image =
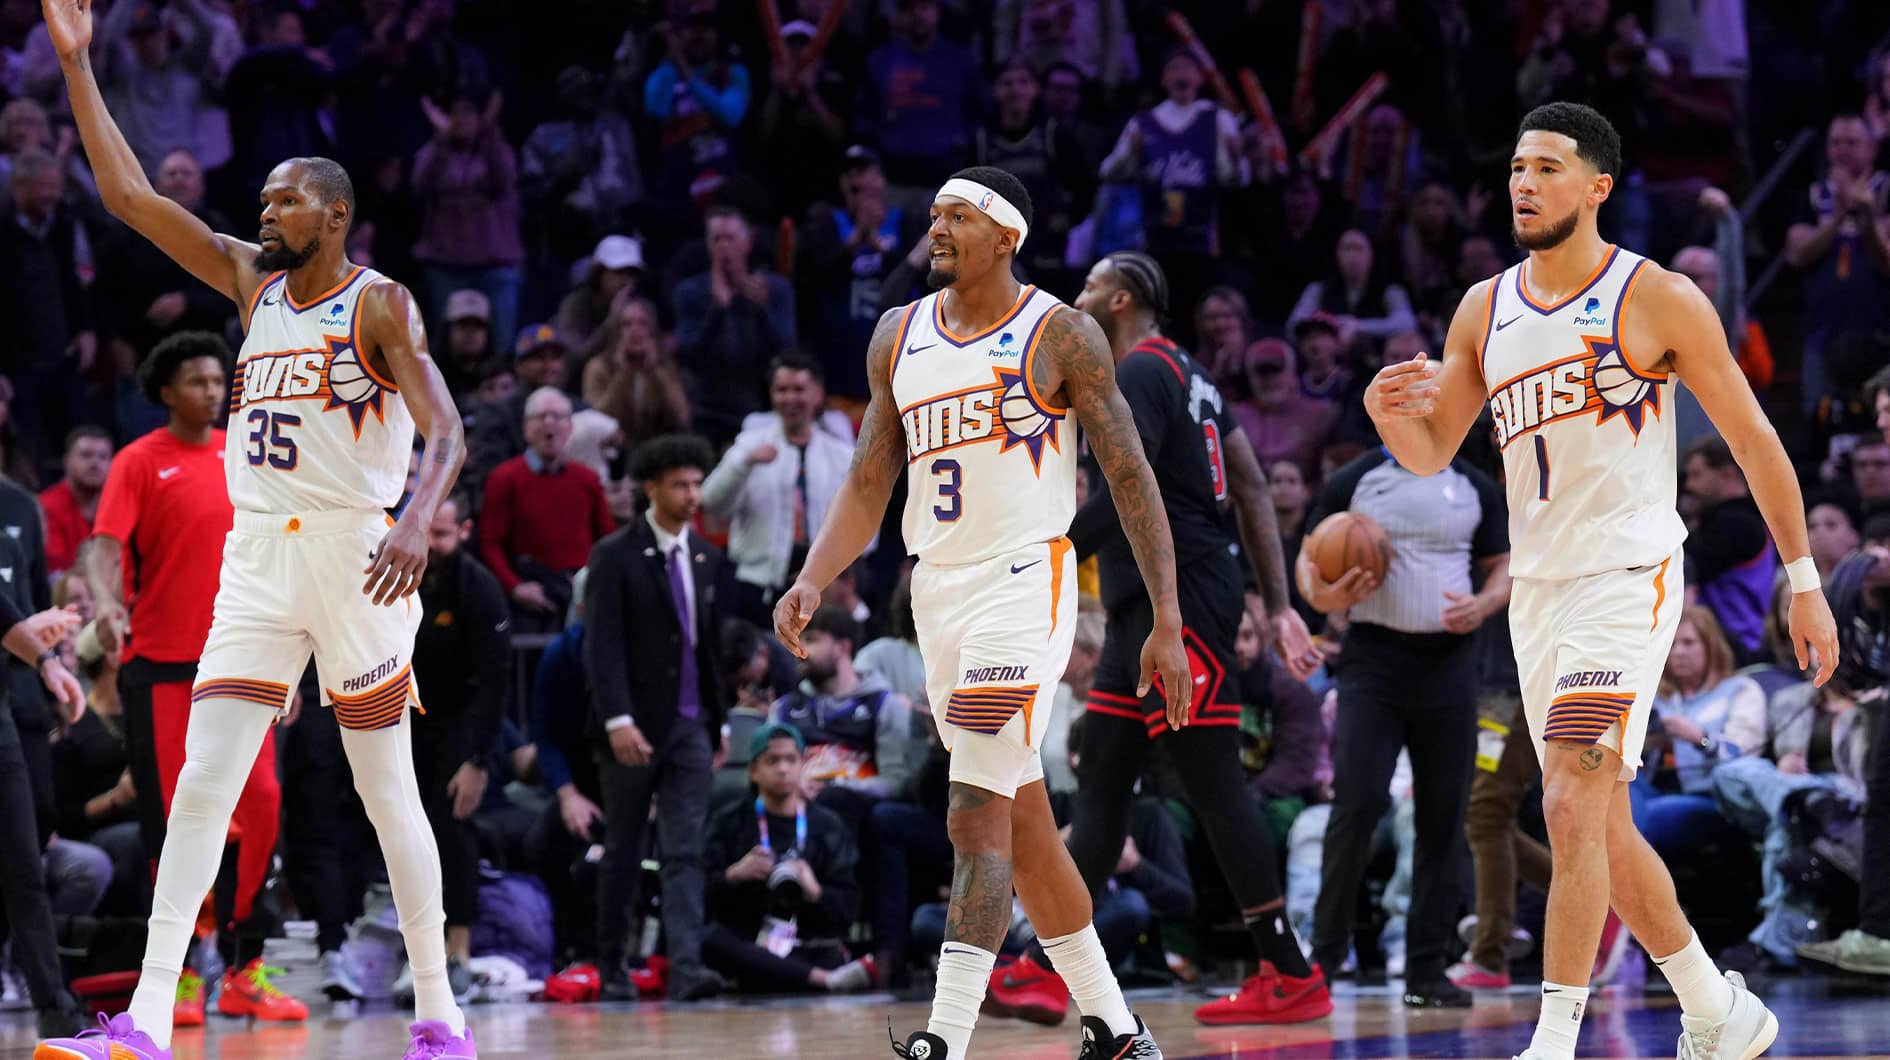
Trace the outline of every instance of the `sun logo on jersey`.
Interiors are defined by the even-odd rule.
[[[1597,428],[1618,416],[1637,437],[1649,414],[1660,415],[1661,380],[1638,373],[1613,337],[1583,335],[1584,353],[1546,365],[1497,385],[1490,391],[1489,402],[1499,447],[1507,447],[1511,442],[1552,422],[1593,414]]]
[[[960,446],[993,441],[1000,443],[1000,453],[1022,446],[1039,473],[1046,446],[1061,451],[1058,426],[1065,413],[1043,407],[1033,396],[1022,371],[993,368],[991,380],[986,384],[938,396],[902,409],[900,413],[907,437],[909,462]]]
[[[328,399],[323,408],[324,412],[339,409],[345,410],[350,419],[355,437],[359,439],[367,414],[371,411],[377,420],[384,422],[384,397],[386,390],[363,366],[358,351],[352,342],[348,342],[333,351],[327,366],[327,383]]]

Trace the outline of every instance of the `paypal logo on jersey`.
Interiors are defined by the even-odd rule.
[[[1574,318],[1573,322],[1576,326],[1587,327],[1599,327],[1606,326],[1608,322],[1608,316],[1594,316],[1601,306],[1601,300],[1597,297],[1589,297],[1586,301],[1583,308],[1583,314]]]
[[[346,308],[345,303],[335,302],[320,320],[320,325],[324,327],[337,327],[344,328],[348,327],[349,323],[345,316]]]

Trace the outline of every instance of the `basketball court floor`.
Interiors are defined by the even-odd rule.
[[[475,1006],[469,1011],[483,1060],[556,1058],[560,1060],[797,1057],[813,1060],[875,1060],[893,1055],[887,1043],[888,1019],[900,1036],[921,1025],[929,1008],[882,994],[810,1001],[719,1003],[678,1008],[660,1004],[569,1007],[527,1004]],[[1170,990],[1132,993],[1132,1004],[1156,1032],[1169,1060],[1264,1058],[1268,1060],[1379,1060],[1401,1056],[1506,1060],[1527,1046],[1536,1011],[1534,988],[1480,996],[1471,1010],[1408,1012],[1387,989],[1356,990],[1342,983],[1334,1015],[1326,1021],[1286,1028],[1209,1028],[1194,1024],[1190,1013],[1199,996]],[[180,1032],[174,1044],[176,1060],[397,1060],[405,1043],[402,1015],[382,1008],[349,1016],[322,1005],[307,1025],[247,1025],[212,1015],[209,1028]],[[1781,1033],[1769,1056],[1804,1058],[1890,1056],[1890,987],[1849,980],[1794,977],[1763,985],[1763,995],[1780,1018]],[[1679,1015],[1670,998],[1644,997],[1637,991],[1601,994],[1591,1006],[1582,1031],[1582,1057],[1668,1058],[1674,1057]],[[1078,1029],[1074,1018],[1058,1029],[987,1019],[980,1027],[972,1055],[993,1060],[1067,1060],[1076,1054]],[[0,1015],[0,1058],[24,1060],[32,1054],[31,1013]]]

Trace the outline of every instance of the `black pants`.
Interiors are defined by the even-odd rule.
[[[307,684],[303,690],[305,708],[296,724],[283,731],[279,746],[284,812],[281,840],[286,879],[300,911],[318,924],[318,946],[323,953],[340,950],[348,924],[361,914],[366,886],[380,871],[380,849],[355,789],[333,710],[317,706],[319,689]]]
[[[1390,806],[1388,789],[1400,750],[1408,750],[1412,768],[1416,840],[1407,940],[1407,982],[1441,980],[1450,956],[1466,855],[1464,826],[1474,765],[1478,679],[1473,638],[1448,634],[1405,634],[1361,622],[1347,632],[1341,662],[1333,754],[1334,800],[1324,841],[1320,891],[1315,909],[1313,956],[1329,973],[1342,965],[1352,941],[1358,897],[1377,825]]]
[[[4,686],[0,686],[0,893],[11,938],[13,959],[25,979],[34,1006],[42,1010],[71,1007],[60,963],[51,908],[45,888],[41,840],[27,760]]]
[[[605,746],[598,757],[606,820],[605,854],[600,868],[597,924],[599,955],[606,969],[614,972],[625,955],[630,914],[636,894],[652,797],[656,800],[661,883],[661,908],[667,955],[673,966],[700,964],[704,913],[704,874],[702,859],[713,768],[710,740],[702,722],[678,718],[655,748],[651,764],[632,768],[618,763]]]
[[[1865,776],[1867,792],[1864,814],[1864,832],[1859,907],[1859,929],[1880,938],[1890,938],[1890,707],[1880,700],[1869,719],[1871,743],[1867,754]]]
[[[593,826],[593,837],[576,837],[565,826],[557,800],[551,801],[525,836],[525,856],[545,885],[552,905],[555,938],[560,965],[569,961],[594,961],[598,958],[596,897],[598,889],[598,865],[589,860],[588,853],[593,842],[603,842],[606,830],[600,825]]]
[[[478,837],[471,820],[458,820],[453,815],[453,800],[446,788],[461,764],[450,749],[459,745],[457,728],[464,720],[449,708],[436,705],[434,712],[412,716],[413,760],[422,803],[439,850],[442,876],[442,898],[446,927],[471,927],[476,922],[479,863]]]
[[[770,994],[800,992],[812,989],[809,975],[815,969],[831,970],[845,963],[847,958],[838,945],[820,943],[797,947],[785,957],[779,957],[750,939],[745,938],[719,923],[709,923],[703,932],[702,951],[707,964],[716,971],[735,980],[742,992]]]
[[[153,686],[160,683],[195,680],[196,663],[153,663],[147,660],[133,659],[126,663],[119,674],[119,683],[128,765],[138,797],[135,801],[144,846],[154,861],[162,850],[167,825],[155,745],[153,712]]]

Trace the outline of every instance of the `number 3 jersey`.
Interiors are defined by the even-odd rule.
[[[890,380],[907,442],[908,492],[903,527],[907,549],[929,563],[953,565],[977,562],[1064,536],[1075,510],[1076,436],[1066,408],[1052,404],[1030,384],[1030,365],[1049,318],[1069,307],[1033,286],[1025,286],[1013,307],[996,323],[969,337],[951,333],[942,316],[942,290],[908,305],[896,337]]]
[[[383,379],[361,347],[359,321],[361,294],[386,278],[374,270],[357,267],[341,284],[309,303],[296,303],[287,290],[285,272],[266,277],[252,297],[248,331],[230,384],[230,415],[225,463],[230,499],[239,511],[290,514],[323,510],[392,508],[402,496],[413,450],[414,422],[392,379]]]
[[[1636,365],[1656,362],[1664,351],[1623,349],[1622,317],[1649,265],[1642,256],[1611,246],[1587,284],[1555,305],[1540,304],[1527,292],[1526,262],[1512,267],[1490,282],[1480,359],[1496,436],[1504,460],[1512,540],[1511,573],[1516,578],[1569,579],[1614,570],[1656,565],[1669,558],[1687,535],[1676,510],[1677,464],[1672,374],[1644,372]]]

